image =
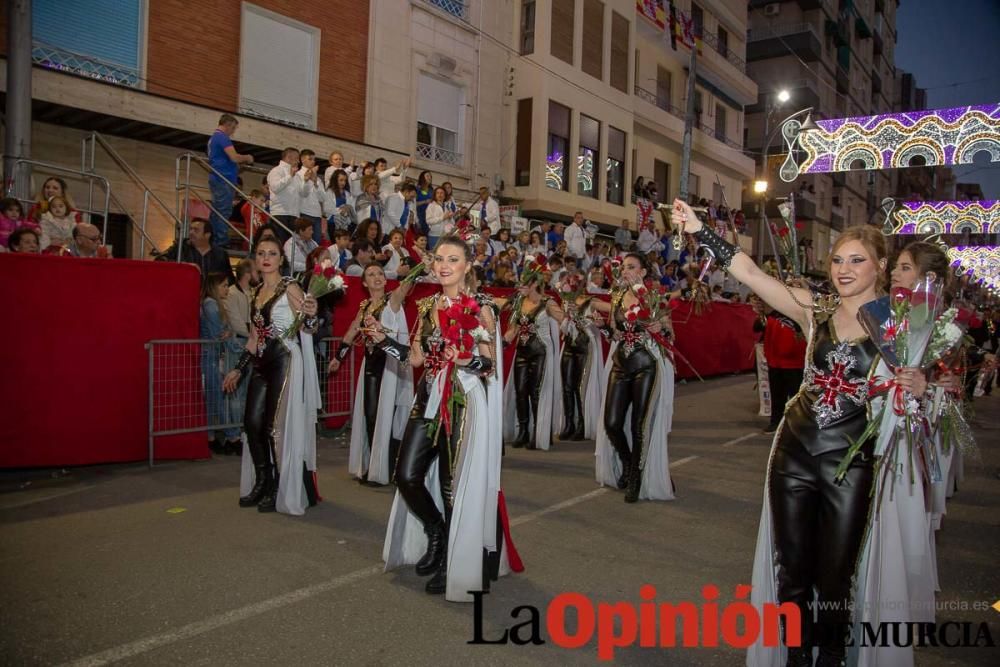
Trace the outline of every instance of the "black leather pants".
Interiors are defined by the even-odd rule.
[[[262,356],[254,360],[247,391],[244,421],[244,428],[247,435],[248,447],[255,466],[274,465],[274,433],[276,426],[275,421],[285,385],[289,378],[291,354],[279,341],[271,340],[267,345]]]
[[[433,436],[429,435],[428,428],[435,421],[426,419],[423,415],[427,401],[427,385],[422,381],[402,439],[395,471],[396,485],[407,506],[418,518],[427,530],[449,520],[451,512],[453,492],[452,488],[453,468],[457,460],[461,443],[464,417],[464,408],[460,406],[455,408],[452,418],[452,433],[449,439],[443,425],[438,426]],[[445,509],[445,516],[437,509],[432,496],[425,486],[425,479],[431,465],[437,465]]]
[[[519,426],[527,425],[530,419],[537,420],[541,388],[545,372],[546,352],[545,346],[536,336],[532,336],[526,343],[519,344],[514,364],[514,376],[516,403],[516,412]]]
[[[776,428],[780,422],[787,402],[796,394],[803,380],[803,369],[789,369],[768,367],[768,373],[771,401],[771,409],[770,424]]]
[[[845,630],[851,619],[852,581],[866,529],[871,501],[870,494],[874,480],[873,461],[870,444],[855,461],[841,484],[834,482],[835,470],[845,454],[844,449],[811,456],[787,429],[782,432],[771,463],[769,495],[778,565],[778,598],[780,602],[793,602],[801,608],[803,646],[819,645],[822,653],[831,656],[843,656],[845,649]],[[812,627],[814,588],[819,602],[818,627]]]
[[[643,463],[643,449],[645,445],[647,420],[657,377],[656,360],[648,350],[638,347],[628,357],[620,346],[614,355],[608,383],[604,417],[604,428],[622,463],[623,468],[640,471]],[[627,426],[630,430],[633,446],[630,450],[626,433],[626,412],[632,407],[630,422]]]
[[[386,354],[377,348],[365,353],[365,370],[362,380],[364,416],[367,430],[369,451],[372,447],[379,405],[381,386],[386,360]]]
[[[589,337],[581,331],[574,340],[566,339],[561,357],[562,389],[563,409],[567,433],[583,428],[583,404],[581,394],[581,386],[588,358],[589,346]]]

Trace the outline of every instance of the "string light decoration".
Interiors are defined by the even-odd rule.
[[[547,187],[559,190],[563,190],[563,156],[558,152],[552,155],[546,157],[545,182]]]
[[[898,206],[889,219],[890,230],[886,233],[897,234],[959,234],[967,232],[974,234],[993,233],[1000,233],[1000,200],[985,200],[981,201],[921,201],[899,202]]]
[[[968,276],[970,283],[979,285],[995,294],[1000,290],[1000,246],[958,246],[948,249],[948,255],[957,276]]]
[[[1000,162],[1000,103],[994,104],[815,121],[817,128],[802,132],[800,120],[792,119],[783,124],[781,132],[788,149],[787,157],[779,171],[781,179],[790,183],[801,174],[849,171],[860,161],[862,170],[870,170],[919,166],[910,162],[916,158],[924,159],[920,166],[970,164],[977,153],[985,151],[993,162]]]

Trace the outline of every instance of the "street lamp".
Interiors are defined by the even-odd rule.
[[[788,102],[791,96],[789,92],[785,89],[781,89],[777,94],[777,98],[779,102],[784,103]]]
[[[762,195],[766,192],[768,188],[768,184],[767,180],[756,180],[754,183],[753,189],[756,194]]]

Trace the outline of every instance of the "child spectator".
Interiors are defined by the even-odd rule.
[[[68,192],[66,183],[63,179],[56,177],[50,177],[44,182],[40,192],[36,198],[36,202],[32,207],[29,213],[28,217],[36,221],[40,221],[43,214],[47,211],[51,198],[57,196],[63,198],[69,212],[73,214],[76,222],[81,222],[83,219],[80,212],[76,211],[73,201]]]
[[[266,202],[265,195],[263,191],[259,189],[255,189],[250,192],[250,201],[244,203],[240,210],[241,217],[246,232],[247,238],[253,239],[258,229],[265,223],[266,218],[262,210],[265,206]]]
[[[33,221],[23,219],[23,208],[20,202],[14,198],[5,198],[0,201],[0,246],[6,247],[11,234],[17,229],[21,227],[27,227],[35,230],[40,231],[39,225]]]
[[[51,248],[58,249],[68,246],[72,241],[72,232],[78,220],[72,213],[69,205],[65,198],[57,195],[50,198],[47,204],[47,209],[41,216],[40,222],[42,235],[41,242],[43,249],[47,251]]]

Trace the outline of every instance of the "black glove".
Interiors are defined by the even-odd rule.
[[[386,355],[391,357],[401,362],[407,361],[410,353],[410,346],[399,343],[390,337],[386,336],[382,341],[377,344],[378,348],[384,351]]]

